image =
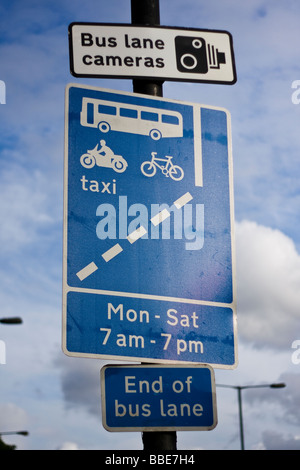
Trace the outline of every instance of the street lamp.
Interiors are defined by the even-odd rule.
[[[28,436],[30,432],[23,430],[20,431],[9,431],[1,432],[0,430],[0,451],[3,450],[14,450],[16,449],[16,445],[11,445],[6,443],[2,440],[2,436],[9,435],[19,435]]]
[[[242,404],[242,393],[241,395],[242,390],[246,389],[255,388],[283,388],[287,385],[284,383],[271,383],[273,384],[252,385],[240,386],[236,386],[221,384],[216,384],[216,386],[235,389],[237,390],[238,394],[239,415],[240,431],[241,450],[244,450],[244,434],[243,425]]]
[[[8,432],[0,432],[0,437],[4,435],[17,435],[15,434],[19,435],[28,436],[29,434],[29,432],[27,431],[10,431]]]
[[[22,319],[19,317],[10,317],[6,318],[0,318],[0,323],[7,324],[20,324],[22,323]]]

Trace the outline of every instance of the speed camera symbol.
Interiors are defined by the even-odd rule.
[[[175,41],[177,67],[178,71],[186,73],[191,73],[206,74],[209,69],[219,69],[221,64],[225,64],[226,62],[224,52],[219,52],[213,45],[209,44],[201,37],[181,36],[176,36]]]

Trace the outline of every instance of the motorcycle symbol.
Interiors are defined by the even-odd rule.
[[[100,141],[101,148],[98,150],[98,144],[91,150],[87,150],[87,153],[83,154],[80,158],[80,162],[83,167],[89,169],[94,168],[95,164],[100,167],[104,167],[113,168],[114,171],[121,173],[125,171],[128,165],[127,161],[120,155],[115,155],[111,148],[107,146],[105,139]]]

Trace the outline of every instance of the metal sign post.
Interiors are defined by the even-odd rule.
[[[131,14],[132,24],[141,24],[160,25],[160,19],[159,0],[146,0],[142,2],[138,0],[131,0]],[[142,435],[144,450],[177,450],[177,442],[176,431],[169,431],[159,432],[143,432]],[[163,81],[153,81],[133,80],[133,91],[136,93],[140,93],[163,97]]]
[[[132,24],[144,24],[159,25],[160,21],[159,0],[145,0],[145,2],[141,2],[138,0],[131,0],[131,6]],[[177,440],[176,431],[165,431],[163,432],[143,432],[142,435],[144,450],[177,450]],[[137,80],[133,80],[133,91],[136,93],[142,93],[157,96],[163,96],[163,82],[159,81],[153,82]]]

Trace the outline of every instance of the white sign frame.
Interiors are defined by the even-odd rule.
[[[205,363],[217,368],[230,369],[237,367],[237,336],[235,278],[233,186],[230,115],[225,109],[124,92],[74,84],[69,84],[66,90],[64,216],[63,299],[63,352],[69,356],[156,363]],[[113,240],[109,241],[97,239],[95,228],[91,231],[82,220],[82,215],[92,221],[98,204],[106,201],[106,192],[88,191],[82,178],[83,170],[89,179],[99,177],[95,174],[90,177],[81,160],[86,154],[87,142],[101,139],[101,131],[84,120],[85,114],[81,111],[87,97],[97,103],[99,99],[106,101],[108,96],[116,103],[138,106],[152,105],[150,109],[180,111],[185,119],[194,119],[194,138],[184,128],[185,138],[174,138],[174,143],[168,137],[155,141],[150,136],[138,135],[139,140],[143,138],[143,148],[150,150],[168,149],[175,143],[174,154],[184,169],[183,185],[178,193],[176,185],[181,185],[181,178],[176,181],[157,171],[158,185],[167,184],[169,198],[179,209],[190,202],[208,204],[207,213],[216,214],[215,198],[223,203],[218,210],[223,214],[227,213],[224,229],[220,230],[218,216],[211,219],[211,230],[218,235],[210,237],[211,243],[206,240],[204,245],[209,251],[193,250],[193,262],[190,269],[200,265],[202,270],[189,275],[201,282],[203,265],[209,268],[203,277],[212,287],[211,293],[203,297],[196,284],[190,285],[188,275],[182,293],[170,279],[170,272],[168,267],[168,275],[145,277],[146,283],[142,288],[138,277],[138,285],[128,285],[129,274],[124,277],[123,272],[133,263],[136,270],[135,259],[130,253],[138,252],[143,232],[137,230],[117,243]],[[129,164],[122,182],[123,194],[137,194],[145,196],[147,187],[151,194],[143,202],[152,201],[154,180],[143,173],[144,154],[139,155],[140,161],[131,159],[131,155],[136,136],[128,134],[125,146],[124,134],[112,129],[109,143]],[[125,317],[134,334],[127,337],[134,345],[117,343],[118,334],[122,334],[123,323],[119,321],[123,312],[137,312],[141,309],[152,313],[150,322],[138,321],[140,334],[136,335],[135,319]],[[166,241],[168,245],[174,241],[169,260],[186,261],[186,252],[183,244],[171,239]],[[216,278],[215,269],[219,273],[220,265],[228,266],[225,262],[229,255],[231,268],[225,267],[223,288],[217,295],[211,281]],[[173,329],[178,323],[173,311],[174,305],[186,334],[193,333],[192,339],[185,342],[181,337],[182,330]],[[214,142],[225,143],[226,136],[226,145],[219,146],[220,156],[219,163],[215,162],[210,149]],[[194,334],[198,332],[196,316],[192,320],[192,315],[207,316],[196,343]],[[209,348],[208,355],[202,355],[205,345],[214,345],[210,337],[220,337],[217,343],[223,350]],[[98,315],[88,320],[87,316],[95,311],[96,302],[99,312],[106,312],[106,316],[100,315],[101,323],[95,327]],[[165,215],[164,210],[151,219],[151,226],[162,223]],[[210,167],[203,173],[208,177],[207,184],[202,178],[202,158]],[[113,168],[101,168],[100,172],[113,173],[116,186],[120,186]],[[153,331],[154,326],[158,333],[160,346],[159,355]],[[215,171],[221,171],[222,175],[214,187]],[[109,197],[119,197],[111,184]],[[211,256],[217,249],[221,258],[214,260]],[[79,320],[84,322],[87,329],[79,327]],[[97,244],[97,258],[94,258],[95,240]],[[188,354],[179,351],[183,344]],[[160,275],[164,263],[158,263]],[[198,263],[198,252],[204,255]],[[131,184],[139,178],[139,186]],[[144,345],[151,349],[144,354]],[[182,258],[176,257],[175,253],[182,254]],[[99,171],[96,165],[91,171]],[[126,286],[120,285],[124,278]],[[80,194],[80,205],[76,200]],[[208,144],[207,150],[201,148]],[[77,215],[73,218],[75,207]],[[92,306],[85,303],[95,302]],[[196,176],[201,174],[201,181]]]
[[[111,432],[178,431],[211,431],[218,425],[215,376],[213,368],[206,364],[193,364],[187,365],[183,364],[171,365],[162,364],[122,365],[112,365],[106,364],[100,371],[101,385],[102,424],[107,431]],[[189,418],[187,424],[185,418],[178,415],[174,418],[174,405],[169,405],[173,408],[170,415],[166,414],[167,403],[164,410],[160,407],[160,413],[164,413],[161,417],[158,413],[158,403],[162,398],[167,401],[175,397],[191,405],[191,400],[205,401],[204,411],[198,414],[199,418],[197,424]],[[130,401],[139,404],[141,410],[146,399],[145,413],[136,419],[129,416],[122,400],[126,395]],[[122,411],[120,420],[112,419],[116,422],[110,426],[112,410],[116,408],[115,398],[121,399],[118,409]],[[129,375],[127,384],[128,388],[127,393],[122,389],[122,373],[126,373],[127,370]],[[116,386],[108,388],[106,383],[107,379],[106,373],[112,373]],[[152,373],[161,376],[154,387]],[[165,385],[169,385],[168,394],[165,393]],[[202,418],[203,413],[208,414],[203,423]],[[154,414],[149,423],[149,417],[154,410]],[[194,383],[194,378],[198,379],[198,383]],[[143,388],[134,390],[134,386]],[[143,375],[138,378],[140,371]],[[193,374],[188,377],[184,374]],[[143,393],[146,389],[148,393]],[[139,378],[143,379],[140,383]]]
[[[232,36],[228,31],[185,28],[138,26],[127,24],[82,23],[71,23],[69,27],[70,73],[76,77],[113,78],[127,78],[198,82],[222,84],[233,84],[237,81],[235,66]]]

